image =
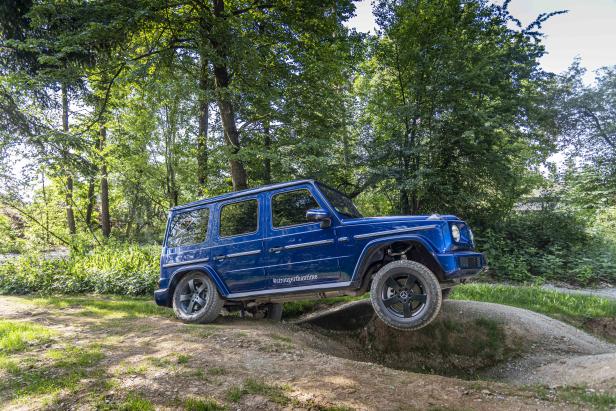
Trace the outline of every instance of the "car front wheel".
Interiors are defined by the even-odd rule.
[[[372,305],[379,318],[388,325],[396,329],[409,331],[420,329],[433,321],[440,311],[442,300],[441,289],[437,278],[427,267],[414,261],[404,260],[398,260],[383,266],[375,275],[372,281],[370,296]]]
[[[173,299],[173,309],[178,319],[188,323],[206,323],[214,321],[219,315],[224,303],[224,301],[219,294],[214,283],[209,276],[201,272],[193,272],[184,276],[179,282],[174,290]]]

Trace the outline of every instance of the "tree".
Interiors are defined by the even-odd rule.
[[[571,155],[584,163],[592,163],[608,166],[616,160],[616,66],[602,68],[596,72],[595,84],[591,85],[584,84],[583,77],[586,71],[581,65],[580,60],[576,59],[567,71],[558,77],[558,86],[555,96],[555,103],[559,115],[557,119],[561,135],[560,144],[563,149],[569,151]]]
[[[480,222],[495,218],[511,209],[516,199],[525,191],[529,168],[537,167],[553,149],[553,129],[550,112],[545,103],[545,89],[550,85],[547,76],[539,69],[537,59],[544,53],[538,30],[543,22],[555,13],[542,15],[526,28],[509,28],[520,24],[508,13],[507,4],[498,6],[482,1],[461,1],[455,0],[391,2],[383,0],[374,9],[382,33],[371,42],[371,57],[364,65],[365,75],[357,82],[364,108],[360,134],[365,145],[373,184],[398,193],[398,209],[400,213],[437,212],[452,212]]]

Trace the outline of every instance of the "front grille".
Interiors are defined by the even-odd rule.
[[[459,259],[460,268],[465,269],[481,268],[481,257],[477,256],[460,256]]]

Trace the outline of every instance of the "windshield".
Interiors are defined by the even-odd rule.
[[[335,209],[339,213],[346,217],[353,218],[361,218],[362,216],[354,204],[351,199],[345,196],[339,192],[329,188],[319,183],[318,182],[318,187],[325,196],[329,202]]]

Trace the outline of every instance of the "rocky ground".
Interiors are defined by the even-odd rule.
[[[33,343],[22,351],[0,357],[0,407],[7,409],[253,409],[360,410],[470,409],[482,410],[587,409],[609,405],[616,388],[615,347],[576,329],[541,315],[515,308],[472,302],[448,301],[438,322],[420,335],[411,334],[397,335],[374,319],[362,301],[338,310],[337,317],[318,320],[316,316],[298,323],[275,324],[224,316],[216,324],[195,326],[178,323],[169,313],[140,302],[135,304],[95,297],[68,300],[56,299],[49,300],[0,297],[0,320],[38,324],[52,331],[52,337],[39,344]],[[418,357],[404,356],[401,348],[413,341],[425,365],[422,373],[408,370],[421,368],[401,363]],[[430,374],[444,367],[459,367],[459,378]],[[481,346],[460,343],[463,335],[472,335],[471,341]],[[352,315],[357,321],[350,328],[344,320]],[[457,345],[462,346],[449,357],[446,352]],[[395,356],[384,356],[387,351],[394,351]]]

